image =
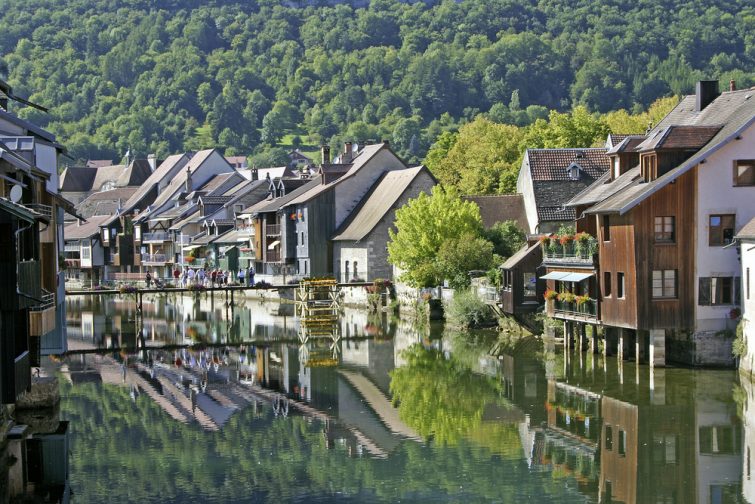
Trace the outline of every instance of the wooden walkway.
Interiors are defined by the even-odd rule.
[[[251,291],[268,291],[297,290],[300,288],[298,284],[280,284],[261,287],[251,286],[234,285],[211,287],[205,287],[199,290],[187,287],[165,288],[137,288],[136,291],[127,294],[176,293],[207,293],[222,292],[229,293]],[[123,294],[120,289],[87,289],[85,290],[66,290],[66,296],[83,296],[116,295]],[[365,287],[372,286],[373,282],[361,282],[357,283],[342,283],[336,284],[340,288],[346,288]]]

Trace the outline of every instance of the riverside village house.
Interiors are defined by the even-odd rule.
[[[43,108],[15,96],[10,86],[0,80],[0,238],[4,245],[0,250],[0,270],[4,279],[0,294],[0,392],[2,405],[12,403],[31,386],[31,366],[39,366],[42,355],[63,353],[66,349],[64,282],[62,269],[63,233],[64,211],[73,212],[73,205],[58,194],[58,157],[66,151],[49,132],[16,116],[9,110],[11,102],[15,101],[47,111]]]
[[[298,156],[290,165],[278,168],[238,168],[213,149],[171,156],[161,162],[151,155],[147,161],[133,160],[127,164],[66,170],[63,187],[82,191],[68,193],[78,199],[77,215],[86,219],[71,220],[66,227],[66,248],[67,280],[70,286],[92,286],[104,281],[142,281],[149,270],[153,277],[171,279],[176,268],[220,268],[235,275],[241,269],[254,268],[257,280],[280,283],[311,276],[335,276],[341,281],[391,279],[394,271],[388,266],[386,245],[395,209],[423,191],[429,191],[436,181],[425,167],[408,167],[385,142],[359,147],[349,142],[332,162],[329,147],[322,147],[322,163],[317,167],[305,156]],[[86,175],[86,181],[76,182],[77,173]],[[140,182],[133,183],[136,172]]]
[[[755,89],[736,90],[733,81],[728,91],[719,92],[717,81],[700,81],[694,95],[686,96],[668,115],[644,135],[629,135],[607,144],[608,171],[589,173],[575,157],[567,176],[592,179],[590,185],[561,201],[562,212],[553,209],[554,201],[539,201],[536,195],[524,196],[531,232],[541,232],[540,246],[533,241],[503,265],[504,286],[501,298],[503,311],[517,315],[534,309],[545,299],[547,314],[564,322],[565,332],[585,340],[588,325],[594,337],[601,327],[608,351],[663,366],[667,360],[692,365],[732,366],[734,333],[741,310],[743,273],[747,295],[747,243],[752,231],[744,226],[755,217],[755,178]],[[564,212],[573,216],[576,235],[558,236],[542,223]],[[532,179],[535,192],[537,176],[520,174],[520,181]],[[741,247],[734,246],[735,235],[741,239]],[[548,211],[541,211],[538,205],[547,205]]]

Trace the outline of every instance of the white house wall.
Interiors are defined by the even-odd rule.
[[[352,176],[337,184],[335,188],[336,212],[336,217],[335,227],[338,228],[350,214],[381,175],[385,172],[407,168],[403,162],[388,149],[380,149],[374,157]]]
[[[58,194],[59,180],[57,156],[57,152],[56,148],[49,144],[44,143],[37,140],[35,143],[35,162],[38,168],[51,175],[50,179],[46,182],[46,187],[47,191],[54,194]]]
[[[742,272],[742,304],[743,312],[742,316],[744,327],[744,337],[746,344],[746,353],[741,357],[740,364],[742,371],[751,376],[755,369],[755,240],[743,240],[741,244]],[[748,298],[747,273],[749,268],[750,283],[749,288],[750,294]],[[753,417],[753,422],[755,425],[755,417]]]
[[[525,211],[529,227],[528,232],[534,235],[537,231],[538,221],[536,203],[533,183],[529,167],[528,153],[526,153],[522,163],[517,181],[517,192],[522,194],[524,203]]]
[[[741,140],[734,140],[709,157],[705,163],[697,166],[698,181],[696,265],[695,280],[696,330],[701,331],[715,331],[725,329],[731,324],[728,315],[734,305],[710,306],[699,306],[699,277],[741,277],[741,268],[736,247],[725,248],[718,246],[708,246],[709,214],[735,214],[735,234],[755,216],[755,187],[733,187],[733,161],[739,159],[755,159],[755,126],[750,126],[741,136]]]

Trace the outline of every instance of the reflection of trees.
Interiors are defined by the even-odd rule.
[[[398,404],[400,418],[426,438],[432,437],[438,443],[444,445],[455,445],[465,438],[473,439],[475,443],[499,453],[519,458],[522,454],[516,425],[497,421],[482,421],[486,407],[508,407],[507,401],[501,397],[501,383],[496,379],[475,374],[455,357],[446,359],[441,352],[416,345],[405,350],[406,365],[392,371],[391,390],[394,402]]]
[[[219,432],[205,432],[199,426],[176,423],[144,394],[131,401],[128,389],[91,383],[74,386],[61,379],[62,415],[71,421],[72,435],[71,476],[77,502],[274,502],[333,497],[390,502],[401,500],[461,500],[511,502],[534,496],[538,502],[583,502],[578,494],[564,494],[562,485],[553,483],[546,473],[528,473],[525,464],[496,457],[461,438],[453,448],[405,441],[391,455],[389,461],[367,458],[349,458],[347,446],[336,443],[332,451],[325,447],[322,422],[299,416],[274,419],[270,407],[250,407],[235,414]],[[496,395],[493,388],[479,384],[466,390],[492,398]],[[493,439],[494,443],[511,443],[511,440]]]

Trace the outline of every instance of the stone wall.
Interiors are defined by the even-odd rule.
[[[734,337],[733,333],[718,331],[699,331],[694,333],[682,331],[668,331],[666,341],[666,358],[668,362],[701,367],[720,367],[733,368],[735,364],[732,348]]]

